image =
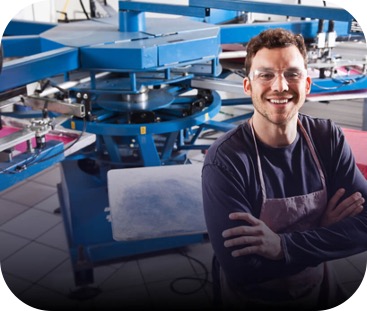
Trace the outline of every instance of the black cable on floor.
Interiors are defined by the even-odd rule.
[[[182,295],[190,295],[195,293],[199,291],[204,288],[206,284],[211,283],[208,279],[209,275],[209,272],[204,263],[193,257],[183,253],[179,253],[183,256],[199,264],[203,270],[205,275],[204,278],[196,277],[180,277],[173,280],[170,284],[170,288],[174,293]],[[200,283],[198,287],[188,291],[183,291],[179,290],[175,287],[178,282],[180,282],[181,281],[193,281],[198,282]]]

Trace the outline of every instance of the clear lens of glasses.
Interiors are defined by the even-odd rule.
[[[306,70],[300,69],[294,69],[290,70],[283,71],[261,70],[255,70],[249,74],[249,78],[252,80],[259,82],[263,84],[273,83],[278,76],[282,75],[285,80],[286,80],[288,84],[292,84],[299,83],[304,78],[306,74]]]

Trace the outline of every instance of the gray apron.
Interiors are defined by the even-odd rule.
[[[317,310],[320,303],[320,297],[321,293],[329,295],[329,290],[326,294],[322,289],[323,283],[325,283],[324,276],[330,273],[325,273],[326,265],[322,264],[315,267],[310,267],[294,275],[265,282],[258,285],[239,289],[235,288],[229,284],[224,274],[222,269],[220,269],[220,275],[222,295],[222,299],[225,306],[230,307],[241,307],[241,309],[269,308],[280,307],[278,308],[306,309]],[[313,228],[318,227],[321,218],[327,206],[327,193],[325,179],[322,169],[314,148],[307,133],[298,119],[298,124],[302,134],[305,138],[320,176],[322,186],[321,190],[308,194],[284,198],[276,198],[268,199],[262,170],[261,161],[251,119],[250,122],[251,128],[257,155],[258,168],[263,200],[261,209],[260,218],[270,229],[277,233],[286,232],[302,231]]]

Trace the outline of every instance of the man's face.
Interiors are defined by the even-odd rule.
[[[255,113],[259,113],[264,119],[278,125],[285,125],[298,114],[297,113],[304,103],[306,96],[310,91],[311,83],[311,79],[304,68],[304,61],[302,56],[297,47],[293,46],[270,49],[264,48],[258,51],[253,59],[250,72],[249,77],[244,79],[244,89],[246,93],[252,97]]]

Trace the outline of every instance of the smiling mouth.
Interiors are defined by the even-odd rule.
[[[286,99],[286,98],[284,99],[269,99],[267,100],[273,104],[287,104],[290,100],[291,102],[291,98]]]

